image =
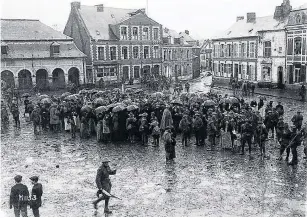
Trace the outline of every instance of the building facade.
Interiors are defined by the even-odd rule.
[[[37,20],[13,19],[1,19],[1,79],[10,87],[15,87],[21,89],[31,89],[34,85],[40,89],[53,89],[64,88],[68,82],[74,83],[78,85],[83,83],[85,79],[84,74],[84,60],[85,56],[75,45],[72,38],[68,37]]]
[[[144,9],[130,9],[108,8],[103,5],[89,6],[80,5],[80,2],[72,2],[70,15],[63,33],[73,38],[78,48],[87,55],[86,64],[87,83],[98,83],[101,81],[119,82],[123,81],[127,82],[131,79],[137,82],[152,75],[157,76],[161,74],[162,70],[162,26],[158,23],[147,16]]]
[[[300,7],[291,11],[286,29],[287,33],[287,58],[286,62],[287,66],[287,81],[290,86],[296,86],[299,84],[307,82],[306,78],[307,56],[307,47],[306,43],[307,37],[307,4],[305,4]]]
[[[287,80],[285,59],[286,41],[285,27],[291,8],[289,0],[284,0],[281,6],[277,6],[273,16],[260,17],[256,17],[256,13],[247,13],[247,17],[241,16],[237,17],[235,24],[221,35],[213,39],[213,69],[214,73],[217,77],[228,78],[233,77],[239,80],[248,80],[254,82],[261,82],[281,85],[286,83]]]
[[[165,76],[180,80],[191,79],[193,76],[193,45],[188,44],[183,37],[179,35],[176,31],[165,28],[163,30],[163,41],[162,52],[163,74]]]
[[[213,46],[212,41],[210,40],[205,40],[201,46],[200,51],[200,61],[201,69],[203,70],[212,71],[213,67],[212,66]]]

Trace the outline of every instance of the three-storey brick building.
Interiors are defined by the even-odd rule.
[[[192,45],[185,41],[184,37],[179,35],[176,31],[167,28],[163,28],[163,46],[162,51],[163,73],[165,76],[174,78],[179,80],[192,78],[193,74],[193,45]]]
[[[127,81],[131,78],[138,82],[142,77],[146,77],[150,75],[160,75],[162,66],[161,52],[162,38],[162,26],[158,23],[147,16],[144,9],[125,9],[104,7],[104,5],[88,6],[81,5],[80,2],[72,2],[70,15],[64,31],[65,34],[72,37],[79,49],[83,51],[87,56],[86,63],[86,67],[87,83],[94,83],[102,79],[105,81]]]
[[[306,77],[307,57],[307,46],[306,42],[307,38],[307,4],[302,5],[302,6],[291,11],[286,29],[287,33],[287,71],[288,77],[287,77],[289,85],[294,87],[301,83],[306,83],[307,81]]]

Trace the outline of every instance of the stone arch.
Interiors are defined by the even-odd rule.
[[[3,80],[5,82],[6,86],[5,88],[15,88],[14,74],[10,71],[9,70],[5,70],[1,72],[1,80]]]
[[[68,72],[68,81],[75,84],[75,85],[79,86],[80,82],[80,72],[78,68],[74,67],[73,67],[69,69]]]
[[[59,68],[57,68],[53,70],[52,75],[52,87],[55,88],[65,88],[65,77],[63,69]]]
[[[18,77],[19,89],[29,89],[33,87],[32,78],[31,72],[29,70],[25,69],[24,69],[20,71],[19,70]]]
[[[48,80],[48,73],[46,69],[40,69],[36,71],[36,87],[40,89],[40,90],[44,90],[44,89],[48,88],[49,85]]]

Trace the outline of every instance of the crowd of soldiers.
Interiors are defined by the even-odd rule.
[[[164,142],[167,160],[175,158],[176,135],[182,134],[182,146],[189,146],[192,135],[194,134],[196,146],[207,146],[208,150],[214,150],[219,143],[223,147],[228,143],[224,141],[225,135],[229,136],[232,150],[241,147],[241,155],[245,154],[245,147],[247,143],[250,156],[253,144],[258,145],[262,156],[266,158],[266,146],[271,138],[276,140],[280,146],[280,160],[285,150],[287,161],[291,150],[293,157],[289,164],[297,164],[297,153],[296,149],[306,137],[306,125],[302,129],[303,119],[300,110],[292,119],[292,126],[284,122],[284,110],[280,101],[274,108],[272,100],[265,106],[265,99],[260,96],[259,101],[244,102],[241,98],[223,96],[211,93],[189,93],[189,85],[185,85],[185,92],[181,93],[175,89],[173,94],[168,91],[150,94],[141,90],[126,89],[123,93],[118,89],[102,91],[96,90],[81,90],[78,94],[64,93],[61,97],[43,95],[38,97],[39,101],[34,104],[25,95],[24,106],[25,104],[24,116],[33,122],[34,133],[39,134],[42,130],[56,132],[62,131],[71,132],[72,139],[76,137],[76,133],[80,132],[80,138],[89,138],[96,134],[97,141],[106,143],[120,141],[128,141],[132,143],[139,140],[143,146],[148,146],[150,135],[154,146],[159,146],[161,138]],[[18,102],[14,99],[10,108],[16,127],[20,127]],[[8,122],[8,113],[4,102],[2,102],[2,120]]]
[[[32,101],[27,93],[23,94],[24,99],[23,103],[24,107],[23,115],[28,122],[32,122],[35,136],[47,131],[54,132],[69,132],[74,139],[79,132],[81,140],[96,136],[97,142],[107,143],[112,142],[127,141],[131,143],[138,141],[144,146],[148,146],[151,138],[153,147],[160,147],[160,139],[163,140],[167,162],[172,161],[176,156],[177,141],[180,136],[182,147],[191,146],[191,139],[194,134],[196,146],[206,146],[209,151],[216,150],[219,145],[222,149],[229,145],[233,151],[245,156],[245,146],[248,145],[248,155],[252,156],[252,147],[259,148],[261,157],[266,159],[269,141],[275,140],[279,145],[279,161],[283,160],[283,155],[286,150],[286,160],[289,165],[298,165],[298,159],[297,148],[303,143],[305,156],[307,151],[307,123],[303,124],[303,117],[300,110],[291,118],[292,126],[285,122],[283,105],[279,101],[275,106],[273,101],[267,102],[264,96],[259,96],[259,99],[247,102],[237,97],[219,95],[215,93],[189,93],[190,86],[187,82],[184,86],[185,93],[182,85],[175,85],[173,94],[169,90],[150,94],[141,89],[127,89],[122,92],[119,88],[103,91],[95,90],[81,90],[78,94],[64,93],[60,96],[37,95]],[[34,216],[39,216],[39,208],[41,204],[42,186],[37,182],[39,177],[30,177],[34,186],[30,198],[27,187],[21,183],[22,176],[15,176],[16,185],[11,189],[10,208],[14,207],[15,216],[27,216],[27,205],[29,204],[33,211]],[[104,159],[97,172],[96,182],[98,190],[97,199],[93,202],[95,210],[100,201],[105,200],[104,213],[111,213],[108,207],[110,197],[116,197],[110,194],[112,185],[108,176],[116,174],[116,170],[111,170],[108,164],[109,160]],[[13,117],[16,128],[20,128],[20,101],[15,96],[8,108],[6,102],[2,100],[1,109],[2,126],[9,125],[9,110]],[[28,199],[20,199],[20,193]],[[290,162],[290,152],[293,156]],[[229,140],[225,140],[228,136]]]

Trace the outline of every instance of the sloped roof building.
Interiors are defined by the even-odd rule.
[[[143,77],[152,73],[159,74],[161,67],[162,26],[158,23],[147,16],[144,9],[131,9],[111,8],[101,4],[93,6],[89,6],[81,5],[80,2],[71,2],[71,11],[64,32],[67,35],[73,38],[78,48],[87,55],[86,64],[86,68],[89,81],[96,82],[103,81],[126,81],[132,79],[139,80]]]
[[[65,83],[72,82],[78,85],[83,82],[83,60],[86,56],[76,46],[71,38],[57,31],[37,20],[23,19],[1,19],[1,79],[6,82],[8,86],[24,89],[32,88],[35,84],[43,88],[60,88],[65,87]]]

